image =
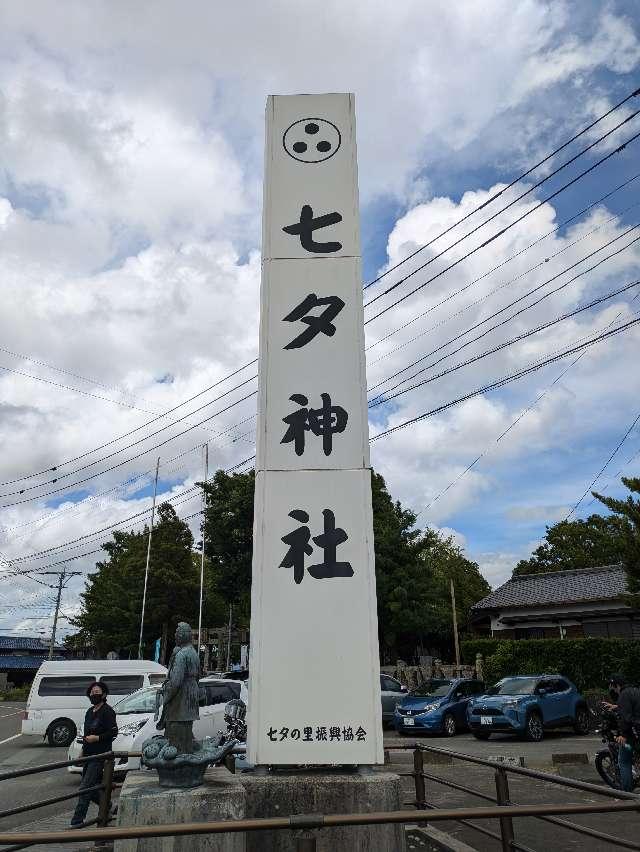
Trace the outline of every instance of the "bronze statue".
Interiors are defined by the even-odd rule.
[[[236,746],[239,737],[246,738],[246,726],[244,722],[246,707],[242,701],[230,702],[225,719],[228,729],[227,735],[220,732],[214,737],[207,737],[201,742],[193,740],[193,722],[199,718],[199,681],[200,667],[198,655],[192,644],[192,629],[186,622],[179,622],[175,635],[176,643],[170,659],[167,678],[158,692],[155,716],[156,720],[161,702],[162,708],[157,727],[165,732],[165,736],[153,736],[142,743],[142,764],[157,770],[160,786],[167,787],[188,788],[200,785],[203,781],[205,771],[209,765],[220,765]]]
[[[190,754],[194,752],[193,722],[199,718],[199,685],[200,667],[198,655],[192,644],[192,630],[188,623],[180,622],[177,627],[175,635],[175,645],[169,663],[167,679],[159,692],[158,701],[162,701],[162,711],[157,725],[158,729],[163,730],[170,745],[174,746],[179,754]]]

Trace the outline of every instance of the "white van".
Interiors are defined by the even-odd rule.
[[[35,676],[23,715],[22,734],[46,736],[51,746],[68,746],[82,729],[86,711],[90,706],[85,692],[92,681],[103,680],[109,688],[109,703],[113,705],[140,688],[160,684],[166,679],[167,667],[151,661],[113,660],[70,660],[66,661],[46,661],[42,663]]]

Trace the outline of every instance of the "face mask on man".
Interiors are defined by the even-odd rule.
[[[103,702],[103,697],[102,693],[99,694],[92,694],[88,697],[92,705],[97,705]]]

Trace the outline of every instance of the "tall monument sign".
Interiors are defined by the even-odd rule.
[[[271,96],[267,104],[260,341],[259,407],[255,502],[248,746],[250,760],[256,764],[370,764],[383,762],[383,752],[365,370],[354,101],[351,94]]]

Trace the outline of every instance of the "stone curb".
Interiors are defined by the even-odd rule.
[[[555,752],[541,760],[531,756],[513,754],[497,755],[487,755],[486,759],[512,765],[538,769],[557,770],[561,766],[576,766],[593,764],[593,756],[585,752]],[[385,765],[390,765],[396,762],[413,762],[412,754],[410,750],[403,748],[401,753],[407,755],[405,759],[398,760],[398,749],[392,744],[386,744],[385,749]],[[447,755],[425,751],[423,755],[424,764],[439,765],[450,765],[459,762]],[[392,752],[396,752],[392,758]]]
[[[477,852],[476,849],[444,832],[431,826],[405,825],[406,833],[411,833],[427,840],[428,840],[442,852]]]

